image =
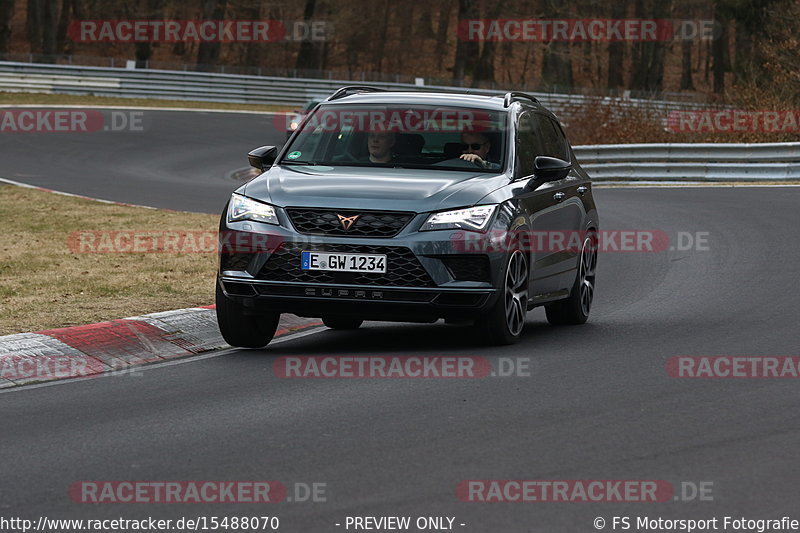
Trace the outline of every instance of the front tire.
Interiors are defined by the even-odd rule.
[[[232,346],[244,348],[261,348],[269,344],[276,332],[280,318],[280,313],[264,313],[256,315],[246,314],[243,306],[226,297],[218,281],[216,288],[216,315],[220,331],[225,341]]]
[[[586,236],[582,245],[577,275],[568,298],[545,306],[546,316],[549,323],[553,325],[577,325],[585,323],[589,316],[595,288],[597,257],[597,235],[593,232]]]
[[[509,345],[518,342],[521,338],[527,313],[529,272],[527,254],[517,249],[512,252],[506,264],[505,273],[502,292],[493,306],[477,324],[482,335],[489,345]]]

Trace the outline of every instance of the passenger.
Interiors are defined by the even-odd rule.
[[[370,132],[368,135],[368,142],[369,162],[376,163],[389,163],[393,161],[394,156],[392,148],[394,147],[396,140],[396,134],[393,132]]]
[[[461,146],[462,154],[459,159],[468,161],[486,169],[499,169],[499,163],[495,163],[488,161],[487,157],[491,147],[491,140],[487,134],[475,132],[464,132],[461,136]]]

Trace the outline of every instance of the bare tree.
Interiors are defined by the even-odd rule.
[[[693,45],[692,41],[688,39],[684,39],[681,43],[682,61],[681,71],[680,90],[695,90],[692,75],[692,49]]]
[[[631,77],[629,87],[633,89],[656,92],[660,92],[663,88],[665,51],[665,44],[661,41],[637,41],[632,48],[632,57],[633,61]],[[667,19],[671,11],[672,0],[636,0],[635,9],[637,18]]]
[[[478,42],[464,39],[466,38],[458,38],[456,48],[454,64],[452,70],[452,78],[454,82],[463,82],[465,76],[473,74],[479,51],[479,47]],[[459,21],[477,18],[477,12],[474,0],[459,0],[458,9],[458,17]]]
[[[475,70],[475,74],[473,80],[473,86],[477,86],[480,81],[486,81],[495,82],[495,71],[494,66],[497,46],[497,42],[488,40],[484,42]],[[505,7],[505,0],[496,0],[488,14],[488,19],[497,19],[503,11]]]
[[[626,45],[625,41],[620,40],[610,42],[608,46],[608,63],[607,86],[610,89],[614,89],[624,87],[624,60]],[[611,2],[610,15],[612,19],[617,20],[626,18],[628,10],[628,2],[619,1]]]
[[[571,88],[574,84],[570,46],[570,41],[549,41],[543,51],[543,58],[540,82],[540,87],[544,89],[553,89],[557,87]],[[545,0],[546,17],[567,18],[569,14],[569,4],[567,0]]]
[[[9,51],[9,45],[12,29],[11,22],[14,12],[14,0],[0,0],[0,53],[5,53]]]
[[[560,87],[567,88],[573,87],[574,83],[570,50],[570,43],[562,41],[552,41],[545,47],[544,51],[540,82],[541,89],[555,89]]]
[[[452,8],[452,0],[443,0],[440,5],[439,17],[437,25],[436,40],[436,44],[434,54],[437,59],[437,67],[440,71],[442,69],[443,61],[446,51],[448,32]]]
[[[62,6],[58,20],[56,38],[56,49],[61,53],[65,52],[68,46],[67,35],[68,26],[71,18],[78,20],[82,18],[82,12],[80,0],[63,0]]]
[[[56,53],[56,39],[58,12],[58,4],[57,0],[28,0],[27,7],[27,30],[28,38],[32,52],[48,55],[52,55]]]
[[[295,68],[300,69],[314,69],[318,70],[324,68],[325,54],[325,49],[324,42],[318,42],[314,41],[310,38],[306,38],[300,42],[300,49],[295,64]],[[306,0],[303,16],[304,23],[309,27],[315,18],[316,12],[320,10],[321,6],[317,5],[317,0]]]
[[[197,64],[197,69],[202,70],[211,69],[216,63],[219,58],[222,43],[218,42],[203,41],[198,45]],[[203,4],[203,16],[204,20],[220,20],[224,19],[227,5],[227,0],[205,0]]]
[[[386,37],[389,26],[391,11],[391,0],[386,0],[383,9],[383,16],[373,25],[374,31],[371,40],[374,46],[367,46],[372,49],[372,66],[377,71],[381,71],[383,67],[383,63],[386,47]],[[378,13],[377,9],[375,12]]]
[[[712,42],[713,70],[713,93],[720,94],[724,93],[725,87],[725,72],[729,69],[728,40],[727,23],[723,19],[721,22],[721,30],[720,35],[715,38]]]

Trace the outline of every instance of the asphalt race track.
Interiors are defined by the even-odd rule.
[[[142,128],[112,132],[26,132],[2,134],[0,177],[66,192],[99,198],[157,207],[209,213],[220,213],[230,193],[241,183],[226,176],[232,171],[248,166],[246,154],[255,147],[271,144],[283,145],[286,134],[275,127],[280,120],[273,115],[260,114],[145,110],[136,112]],[[109,124],[111,110],[105,110],[104,117]],[[130,115],[130,110],[118,110],[120,114]]]
[[[346,516],[451,516],[458,532],[595,532],[594,519],[602,517],[611,531],[613,516],[683,519],[800,517],[798,498],[800,431],[797,379],[677,379],[667,374],[666,361],[673,356],[797,356],[800,335],[797,231],[800,188],[603,189],[595,191],[603,230],[663,230],[677,247],[679,232],[707,232],[707,246],[651,252],[601,252],[592,318],[584,327],[549,327],[540,308],[529,313],[524,340],[516,346],[486,349],[465,326],[369,323],[354,333],[328,330],[281,342],[263,351],[235,351],[183,364],[149,368],[135,374],[2,392],[0,515],[33,518],[172,518],[206,516],[279,516],[283,532],[343,531]],[[264,116],[154,112],[152,135],[108,134],[90,142],[53,134],[20,135],[0,144],[0,176],[76,193],[176,209],[217,212],[235,185],[224,173],[247,164],[244,155],[252,147],[282,138]],[[291,489],[295,483],[325,483],[325,502],[285,502],[273,504],[78,504],[67,495],[70,484],[95,480],[278,480]],[[279,379],[272,370],[277,356],[480,355],[499,365],[499,360],[528,361],[531,375],[469,379]],[[663,480],[673,484],[676,499],[660,502],[571,502],[477,503],[459,501],[455,489],[462,480]],[[684,488],[710,482],[705,498],[684,496]]]

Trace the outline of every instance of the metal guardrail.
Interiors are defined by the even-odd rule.
[[[300,106],[312,98],[324,98],[342,86],[352,84],[352,80],[328,80],[299,78],[265,77],[211,73],[8,62],[0,62],[0,91],[37,92],[135,98],[152,98],[252,104],[268,104],[292,107]],[[597,180],[629,179],[636,180],[800,180],[800,143],[767,143],[763,144],[649,144],[577,146],[575,152],[583,167]],[[541,93],[530,93],[555,112],[564,115],[581,106],[618,103],[624,106],[637,107],[665,115],[672,110],[707,109],[715,106],[701,103]],[[421,86],[399,83],[369,82],[374,86],[397,90],[421,90],[467,92],[474,94],[498,94],[494,91],[438,86]]]
[[[414,84],[418,76],[414,75],[360,70],[355,72],[348,70],[315,69],[250,66],[246,65],[202,64],[184,61],[162,61],[149,59],[136,62],[137,68],[157,70],[230,74],[260,77],[264,76],[329,80],[348,80],[352,83],[369,84],[380,82]],[[552,89],[548,88],[545,92],[551,94],[582,94],[587,96],[602,97],[608,96],[626,99],[658,100],[682,102],[708,102],[708,95],[696,92],[680,92],[593,88],[585,87],[561,87],[555,85]],[[0,62],[14,62],[30,64],[77,65],[98,67],[123,68],[130,59],[124,58],[70,54],[43,54],[6,52],[0,54]],[[527,92],[536,91],[523,80],[522,85],[488,81],[478,81],[477,87],[474,80],[453,80],[446,78],[424,77],[424,85],[439,86],[460,86],[464,91],[472,87],[504,93],[514,89]]]
[[[61,94],[74,94],[134,98],[152,98],[252,104],[267,104],[296,107],[313,98],[325,97],[340,87],[353,84],[353,80],[331,80],[299,78],[266,77],[196,72],[137,69],[10,62],[0,62],[0,91],[39,92]],[[713,106],[703,103],[561,94],[539,93],[533,92],[534,96],[556,113],[567,115],[573,110],[588,105],[601,105],[616,102],[626,106],[645,108],[665,114],[672,110],[705,109]],[[397,90],[421,90],[467,92],[474,94],[498,94],[498,91],[431,85],[421,86],[403,83],[369,82],[374,86]]]
[[[775,180],[800,180],[800,143],[716,144],[675,144],[592,145],[574,147],[575,154],[582,167],[597,181],[620,179],[629,180],[696,180],[700,181]]]

